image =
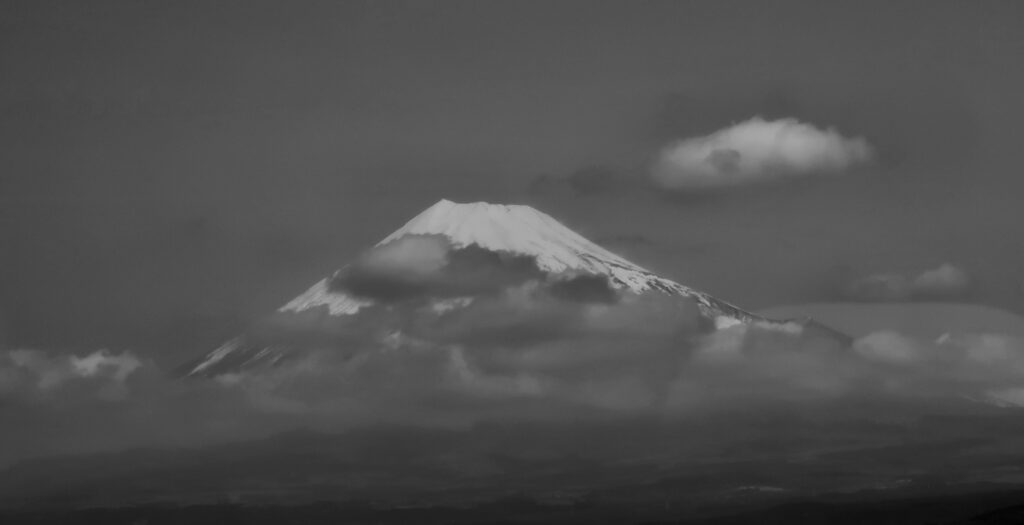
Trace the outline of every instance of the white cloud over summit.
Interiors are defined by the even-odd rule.
[[[768,121],[758,116],[704,136],[688,138],[667,146],[657,158],[652,174],[655,183],[664,188],[678,191],[715,189],[768,182],[789,178],[832,175],[871,163],[875,157],[875,149],[863,138],[846,138],[833,128],[821,129],[813,125],[790,118]]]

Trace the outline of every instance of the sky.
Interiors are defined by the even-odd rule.
[[[1024,229],[1018,129],[1024,116],[1023,7],[1017,2],[216,2],[82,2],[0,1],[0,344],[61,350],[128,349],[171,363],[202,353],[260,315],[273,310],[441,198],[532,204],[585,235],[668,277],[748,308],[852,299],[933,299],[935,278],[969,276],[954,298],[1024,313]],[[795,132],[791,149],[755,133]],[[725,183],[704,184],[706,165]]]

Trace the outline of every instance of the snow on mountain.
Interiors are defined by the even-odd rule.
[[[575,272],[608,276],[612,285],[638,294],[653,291],[690,297],[697,301],[704,313],[713,319],[723,318],[719,323],[727,324],[759,318],[732,305],[655,274],[586,239],[548,215],[529,206],[482,203],[456,203],[445,199],[431,206],[377,244],[382,246],[408,235],[439,235],[445,237],[455,249],[474,245],[491,251],[533,256],[539,269],[548,273]],[[279,310],[298,312],[325,305],[334,316],[357,313],[361,307],[369,305],[368,301],[329,289],[329,279],[323,279]]]
[[[454,250],[474,246],[488,251],[532,258],[538,269],[547,274],[584,274],[606,276],[612,287],[637,294],[659,293],[683,297],[695,301],[703,316],[719,329],[746,323],[756,323],[761,326],[772,325],[789,330],[802,330],[806,322],[774,321],[745,311],[733,305],[658,275],[586,239],[548,215],[529,206],[493,204],[483,202],[463,203],[441,200],[418,215],[376,245],[380,247],[408,236],[442,236]],[[350,316],[375,303],[370,299],[353,296],[331,286],[332,277],[326,277],[280,308],[278,312],[299,314],[320,309],[340,319]],[[204,375],[239,366],[275,362],[282,358],[282,348],[248,344],[243,335],[229,341],[186,369],[188,374]],[[434,305],[437,312],[466,305],[450,299]]]

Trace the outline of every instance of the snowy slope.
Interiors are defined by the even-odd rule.
[[[607,275],[614,286],[640,294],[654,291],[690,297],[697,301],[705,315],[727,324],[759,318],[730,304],[670,280],[662,278],[586,239],[546,214],[529,206],[492,204],[481,202],[464,204],[441,200],[415,217],[399,229],[382,240],[377,246],[384,245],[408,235],[442,235],[456,248],[476,245],[487,250],[533,256],[541,270],[551,273],[571,271],[581,273]],[[323,279],[279,310],[298,312],[325,305],[334,316],[355,313],[369,302],[345,294],[328,291],[328,279]]]
[[[457,203],[447,200],[441,200],[421,213],[376,245],[382,246],[409,235],[443,236],[455,249],[476,246],[491,251],[532,257],[541,271],[551,274],[564,273],[605,275],[614,288],[638,294],[659,293],[691,298],[696,302],[702,313],[718,329],[743,323],[774,324],[799,330],[803,323],[777,322],[752,314],[711,296],[657,275],[586,239],[548,215],[528,206],[478,203]],[[285,357],[287,348],[249,344],[243,336],[231,340],[187,368],[187,374],[205,375],[260,363],[273,363]],[[299,313],[323,308],[332,316],[347,317],[373,302],[331,289],[329,276],[316,283],[306,291],[280,308],[278,312]],[[450,308],[449,302],[437,307]]]

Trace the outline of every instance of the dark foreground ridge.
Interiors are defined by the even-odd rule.
[[[469,507],[428,506],[404,508],[380,508],[365,504],[347,504],[324,502],[302,505],[252,506],[228,503],[184,506],[146,506],[68,510],[29,510],[0,512],[0,523],[45,525],[79,523],[168,525],[177,524],[206,525],[254,524],[405,524],[521,524],[558,523],[562,524],[629,523],[656,525],[789,525],[793,524],[954,525],[1018,525],[1024,522],[1024,490],[958,495],[870,501],[797,502],[738,513],[720,510],[717,515],[697,518],[674,516],[671,508],[640,510],[626,506],[607,505],[596,501],[581,501],[570,503],[542,503],[525,497],[515,496]]]

